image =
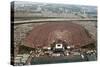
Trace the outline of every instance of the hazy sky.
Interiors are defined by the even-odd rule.
[[[37,2],[41,2],[46,3],[44,2],[49,3],[60,3],[69,4],[73,4],[86,5],[95,5],[96,6],[97,5],[99,0],[13,0],[16,1],[28,1]]]

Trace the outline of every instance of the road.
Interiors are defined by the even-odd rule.
[[[93,19],[43,19],[33,20],[29,20],[17,21],[11,22],[15,24],[19,24],[32,23],[42,22],[55,21],[97,21],[97,19],[95,18]]]

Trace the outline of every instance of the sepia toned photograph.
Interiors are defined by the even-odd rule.
[[[11,7],[11,65],[17,66],[30,65],[46,64],[63,63],[82,62],[98,61],[97,60],[97,6],[84,5],[66,4],[49,3],[25,1],[14,1],[10,3]]]

